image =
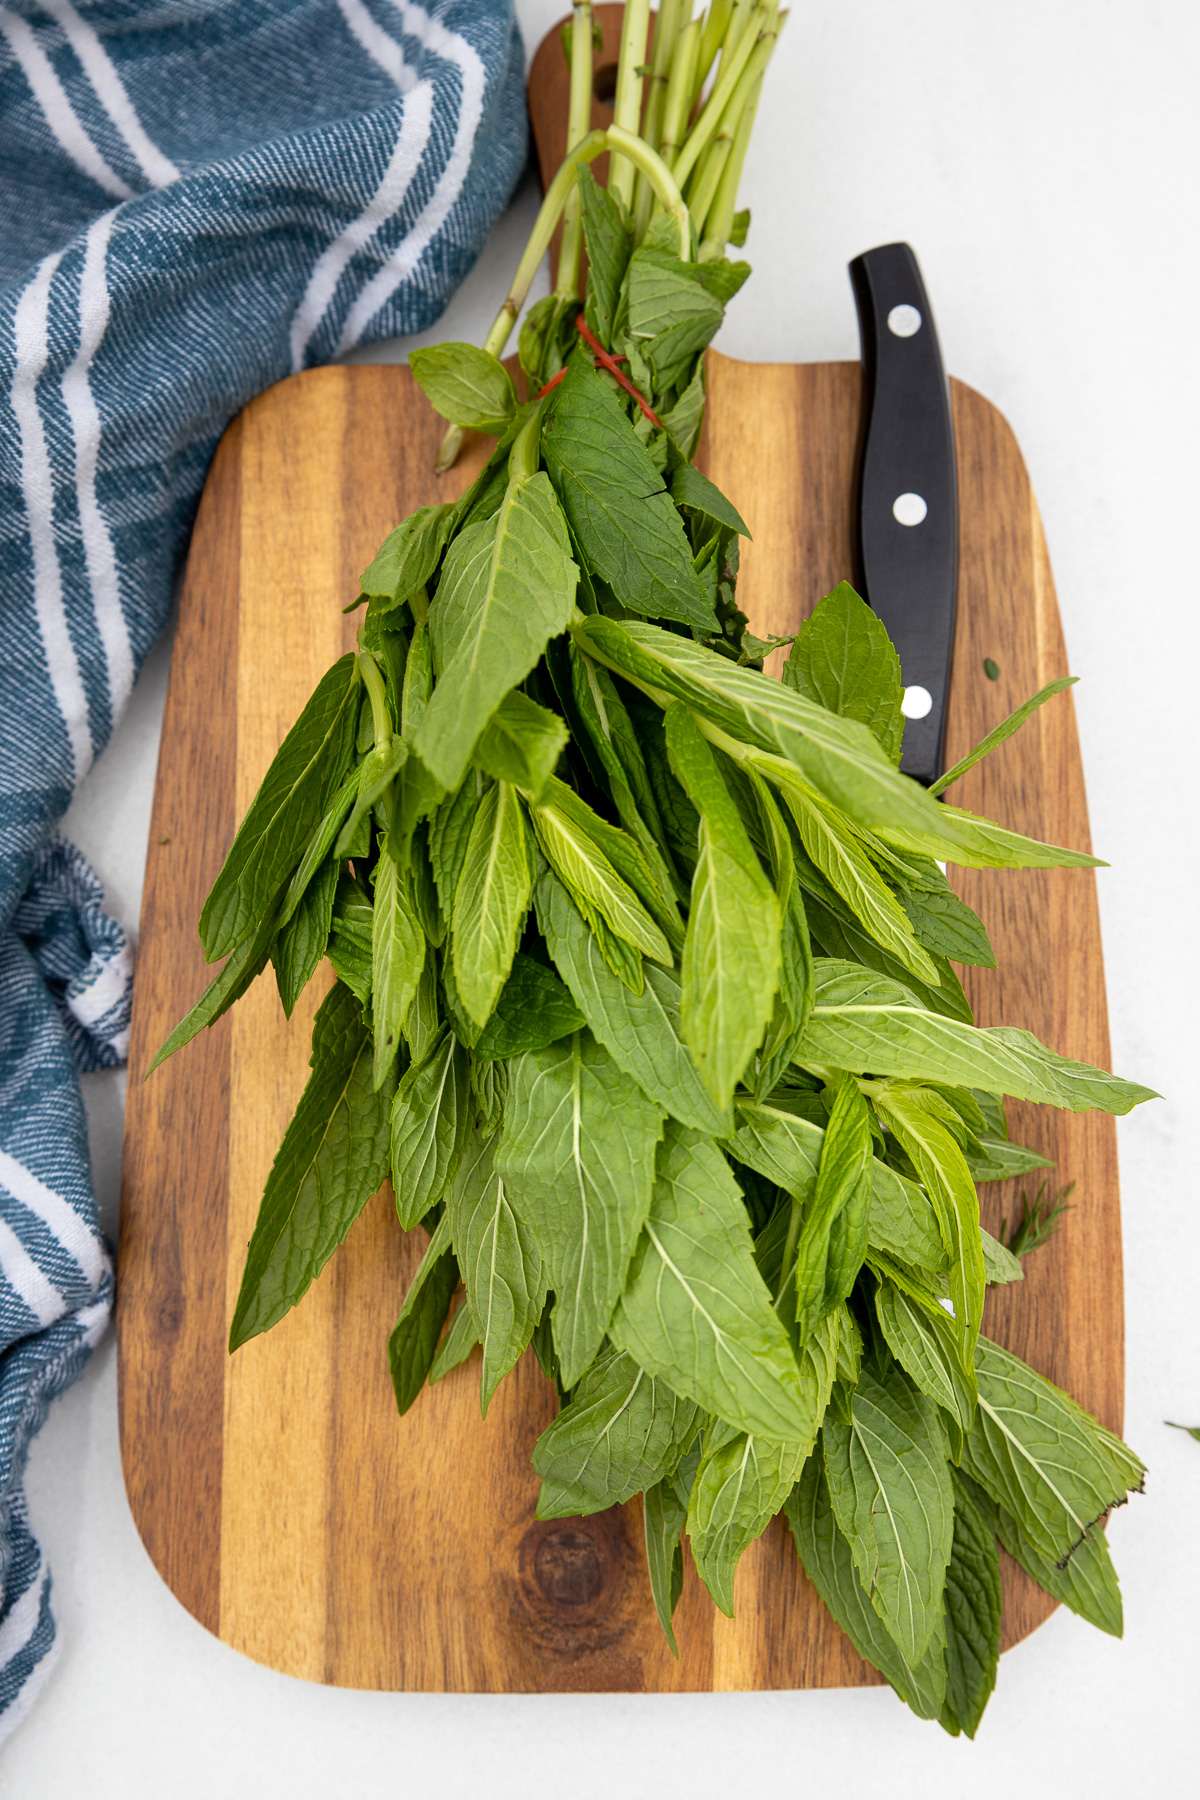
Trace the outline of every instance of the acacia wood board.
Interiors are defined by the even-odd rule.
[[[878,1681],[823,1610],[777,1520],[741,1562],[733,1621],[714,1609],[689,1563],[676,1621],[681,1657],[672,1659],[652,1612],[638,1503],[578,1521],[537,1522],[530,1449],[555,1412],[553,1391],[528,1353],[480,1420],[477,1355],[397,1417],[385,1344],[426,1237],[402,1232],[385,1188],[302,1301],[273,1331],[226,1355],[228,1325],[266,1173],[306,1079],[312,1014],[328,980],[315,982],[286,1024],[269,970],[235,1009],[142,1084],[151,1054],[209,979],[195,928],[201,904],[270,758],[328,663],[353,644],[357,619],[341,612],[382,537],[415,506],[460,493],[486,451],[478,440],[445,478],[430,472],[441,428],[403,367],[354,366],[301,373],[256,399],[228,429],[212,466],[191,545],[173,655],[151,829],[135,986],[119,1254],[120,1429],[127,1494],[148,1554],[178,1599],[222,1640],[275,1669],[330,1684],[389,1690],[516,1691],[798,1688]],[[861,394],[858,364],[749,365],[711,354],[704,464],[749,522],[739,594],[757,633],[793,632],[823,594],[853,572],[852,489]],[[947,751],[952,760],[1067,664],[1038,511],[1012,431],[986,399],[954,382],[961,523],[959,612]],[[1122,1298],[1115,1132],[1111,1118],[1011,1105],[1012,1134],[1057,1161],[1060,1181],[1077,1180],[1074,1211],[1019,1284],[989,1294],[984,1327],[1119,1431],[1122,1394]],[[979,1022],[1026,1026],[1062,1053],[1107,1066],[1108,1040],[1094,875],[1088,870],[956,874],[957,888],[984,916],[1000,968],[965,973]],[[1044,708],[951,797],[1015,829],[1081,848],[1089,843],[1084,787],[1069,693]],[[1049,1600],[1005,1560],[1005,1645],[1019,1641],[1052,1609]],[[983,1221],[994,1233],[1015,1208],[1016,1183],[982,1190]]]

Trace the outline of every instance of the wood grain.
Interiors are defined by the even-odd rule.
[[[466,1691],[697,1690],[838,1685],[875,1680],[817,1601],[778,1522],[743,1559],[734,1622],[715,1612],[689,1565],[677,1622],[682,1658],[672,1660],[652,1614],[637,1505],[585,1520],[537,1523],[529,1450],[554,1411],[552,1391],[528,1355],[480,1422],[477,1357],[396,1417],[385,1342],[425,1238],[401,1233],[385,1188],[297,1310],[229,1359],[223,1348],[247,1239],[270,1161],[305,1081],[313,998],[286,1024],[268,973],[236,1010],[142,1085],[140,1071],[206,980],[194,921],[239,817],[310,688],[355,631],[339,611],[385,532],[415,506],[460,492],[486,450],[477,440],[447,478],[430,474],[439,427],[403,368],[358,367],[307,372],[264,394],[228,431],[215,460],[193,538],[171,673],[148,862],[135,994],[120,1244],[119,1338],[122,1453],[131,1508],[153,1561],[185,1607],[221,1638],[266,1664],[313,1680],[367,1688]],[[852,566],[851,495],[859,400],[858,365],[746,365],[710,354],[705,464],[750,523],[740,593],[757,631],[788,632]],[[981,397],[954,383],[962,519],[961,590],[949,740],[954,757],[1066,664],[1048,562],[1029,482],[1008,425]],[[985,1326],[1116,1429],[1121,1426],[1122,1316],[1115,1136],[1111,1119],[1013,1107],[1015,1134],[1042,1147],[1079,1186],[1064,1230],[1030,1262],[1026,1283],[991,1296]],[[1108,1051],[1094,878],[1087,871],[962,875],[958,887],[986,918],[1002,967],[967,975],[980,1021],[1025,1025],[1063,1052],[1105,1065]],[[1069,695],[1055,700],[953,796],[1017,828],[1079,846],[1087,842],[1086,804]],[[1012,1565],[1005,1569],[1006,1644],[1031,1631],[1051,1605]],[[984,1219],[994,1230],[1016,1196],[985,1189]],[[1000,663],[1000,681],[983,676],[985,655]]]

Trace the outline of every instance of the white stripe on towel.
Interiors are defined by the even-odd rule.
[[[147,135],[117,71],[94,28],[75,9],[68,0],[41,0],[42,8],[59,24],[107,115],[125,142],[148,181],[155,187],[162,187],[176,180],[180,172]]]
[[[116,174],[87,135],[45,53],[26,19],[0,8],[0,32],[6,37],[55,138],[63,150],[80,169],[107,192],[121,199],[132,197],[133,190]]]
[[[16,368],[10,396],[21,439],[21,484],[31,541],[35,606],[51,685],[66,728],[74,764],[74,782],[78,782],[90,766],[93,756],[86,700],[79,664],[67,625],[61,574],[53,532],[53,489],[50,459],[35,390],[48,361],[48,312],[50,284],[61,260],[61,251],[44,259],[18,301],[14,322]]]
[[[417,76],[405,60],[401,46],[378,25],[361,0],[338,0],[338,4],[349,29],[369,56],[388,74],[402,93],[407,93],[415,82]]]
[[[114,722],[123,709],[135,679],[133,653],[121,600],[115,546],[99,505],[96,484],[102,425],[88,376],[109,322],[109,295],[106,278],[106,257],[117,208],[97,218],[87,232],[80,290],[80,340],[78,352],[62,378],[62,392],[75,438],[75,470],[83,550],[98,630],[107,661],[112,715]]]
[[[357,344],[372,320],[404,280],[412,274],[458,198],[465,181],[482,112],[486,73],[479,55],[463,37],[447,29],[411,0],[390,0],[400,13],[404,31],[422,42],[432,53],[460,69],[461,89],[455,135],[448,160],[430,198],[408,234],[364,287],[347,317],[336,352],[343,355]]]
[[[64,1197],[44,1183],[20,1161],[7,1152],[0,1150],[0,1185],[45,1225],[57,1241],[76,1263],[90,1287],[97,1288],[108,1266],[108,1259],[99,1236],[88,1227],[81,1216]]]
[[[424,80],[407,92],[398,138],[385,174],[366,208],[325,249],[314,266],[306,290],[292,321],[290,336],[293,373],[302,369],[305,350],[326,312],[347,265],[400,207],[425,153],[432,125],[433,86]]]
[[[63,1316],[67,1309],[65,1298],[38,1267],[7,1221],[0,1216],[0,1272],[42,1327],[48,1326]],[[0,1668],[5,1659],[0,1653]]]
[[[44,1558],[39,1554],[37,1570],[33,1579],[22,1595],[15,1601],[7,1615],[0,1624],[0,1668],[4,1667],[26,1646],[36,1630],[40,1619],[42,1601],[48,1578],[48,1572]]]

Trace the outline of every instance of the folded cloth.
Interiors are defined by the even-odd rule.
[[[77,1375],[109,1316],[113,1273],[97,1222],[77,1070],[107,1066],[124,1055],[130,955],[81,856],[52,833],[81,778],[106,742],[148,649],[163,626],[207,467],[223,428],[238,409],[272,381],[369,340],[428,328],[468,269],[519,178],[526,156],[522,45],[506,0],[185,0],[9,0],[0,6],[0,905],[0,1739],[23,1713],[46,1670],[54,1635],[47,1570],[26,1522],[22,1483],[25,1454],[51,1397]]]

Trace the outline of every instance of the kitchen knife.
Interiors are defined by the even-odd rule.
[[[902,771],[929,785],[943,772],[945,725],[956,610],[958,543],[957,491],[953,421],[934,320],[915,255],[905,242],[870,249],[850,264],[862,346],[865,430],[861,435],[858,504],[858,548],[863,595],[882,620],[898,652],[905,689]]]

